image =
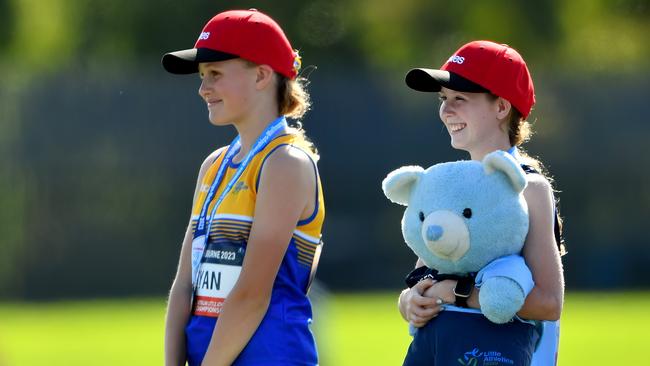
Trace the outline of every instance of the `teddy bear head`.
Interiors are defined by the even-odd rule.
[[[402,221],[402,230],[406,243],[427,266],[443,273],[461,275],[479,270],[494,259],[521,251],[528,231],[528,209],[522,193],[527,183],[525,173],[515,159],[506,152],[496,151],[489,154],[481,161],[460,161],[437,164],[425,170],[418,166],[402,167],[390,173],[384,180],[382,185],[385,195],[393,202],[407,206]]]

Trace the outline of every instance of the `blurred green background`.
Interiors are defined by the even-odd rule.
[[[118,339],[109,352],[94,353],[107,361],[143,347],[144,360],[160,356],[164,297],[172,280],[189,211],[198,167],[208,153],[233,139],[234,129],[210,127],[204,105],[197,96],[198,78],[167,75],[158,62],[164,52],[191,47],[204,23],[220,10],[255,7],[276,18],[303,57],[304,74],[309,76],[314,106],[303,124],[322,154],[320,166],[327,203],[323,251],[318,276],[326,309],[317,324],[324,365],[342,365],[338,342],[371,322],[395,324],[367,334],[400,337],[370,349],[384,360],[401,359],[407,339],[393,303],[416,259],[402,241],[399,224],[403,208],[389,203],[380,190],[381,179],[397,166],[415,164],[426,166],[467,156],[450,148],[447,134],[438,120],[436,96],[410,91],[403,83],[404,72],[415,66],[439,67],[461,44],[474,39],[491,39],[511,45],[525,56],[536,84],[537,104],[530,118],[537,133],[526,147],[531,154],[540,156],[555,178],[562,211],[569,254],[564,257],[568,295],[563,324],[562,360],[595,338],[619,339],[622,353],[633,338],[620,338],[610,325],[638,328],[648,324],[648,312],[634,312],[636,301],[648,301],[650,266],[650,169],[648,107],[650,96],[650,0],[438,1],[434,0],[280,1],[179,1],[0,0],[0,211],[0,365],[52,364],[62,356],[53,350],[99,349]],[[74,335],[77,348],[54,347],[53,339],[70,341]],[[391,305],[384,313],[373,302]],[[364,346],[363,336],[355,338],[358,347]]]
[[[161,297],[144,299],[94,300],[55,302],[46,305],[17,303],[0,304],[0,344],[6,349],[0,358],[0,365],[103,366],[126,365],[160,366],[163,362],[162,348],[164,301]],[[647,346],[646,330],[650,325],[650,295],[646,292],[631,292],[608,294],[593,292],[577,294],[573,291],[567,298],[562,319],[559,365],[647,365],[644,351]],[[322,365],[350,366],[365,365],[401,365],[410,341],[406,325],[397,312],[394,292],[339,294],[318,301],[315,314],[315,333]]]

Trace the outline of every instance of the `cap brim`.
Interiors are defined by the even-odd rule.
[[[172,52],[163,55],[161,62],[163,67],[169,72],[175,74],[190,74],[198,72],[198,64],[202,62],[210,62],[223,61],[236,58],[239,56],[231,54],[206,48],[195,48]]]
[[[443,87],[457,91],[466,92],[489,92],[487,89],[455,73],[443,70],[431,69],[417,68],[411,70],[406,74],[405,81],[408,86],[415,90],[423,92],[438,92]]]

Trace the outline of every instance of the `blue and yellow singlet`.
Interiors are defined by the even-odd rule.
[[[187,357],[190,366],[200,365],[205,354],[224,301],[239,276],[253,219],[261,170],[268,156],[280,146],[290,145],[304,152],[312,161],[317,183],[314,212],[307,218],[298,222],[274,282],[269,307],[257,330],[235,361],[233,365],[317,365],[318,359],[314,339],[309,327],[312,316],[311,304],[307,297],[307,292],[318,262],[321,246],[321,232],[325,211],[322,190],[316,164],[316,157],[312,152],[307,141],[299,134],[286,134],[274,138],[262,151],[255,155],[233,187],[223,200],[212,219],[209,236],[198,270],[191,316],[185,330],[187,343]],[[208,169],[200,183],[199,192],[192,209],[192,231],[196,230],[197,221],[207,195],[225,155],[225,148]],[[225,172],[223,182],[228,182],[239,166],[231,162]],[[226,185],[222,183],[215,194],[218,198]],[[212,211],[214,201],[208,206],[208,212]]]

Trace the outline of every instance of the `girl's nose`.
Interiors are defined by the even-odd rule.
[[[205,79],[202,79],[198,90],[198,94],[203,98],[204,98],[209,94],[210,90],[207,85],[205,81]]]
[[[439,114],[442,121],[445,121],[447,117],[451,116],[453,113],[453,109],[448,102],[443,102],[440,106]]]

